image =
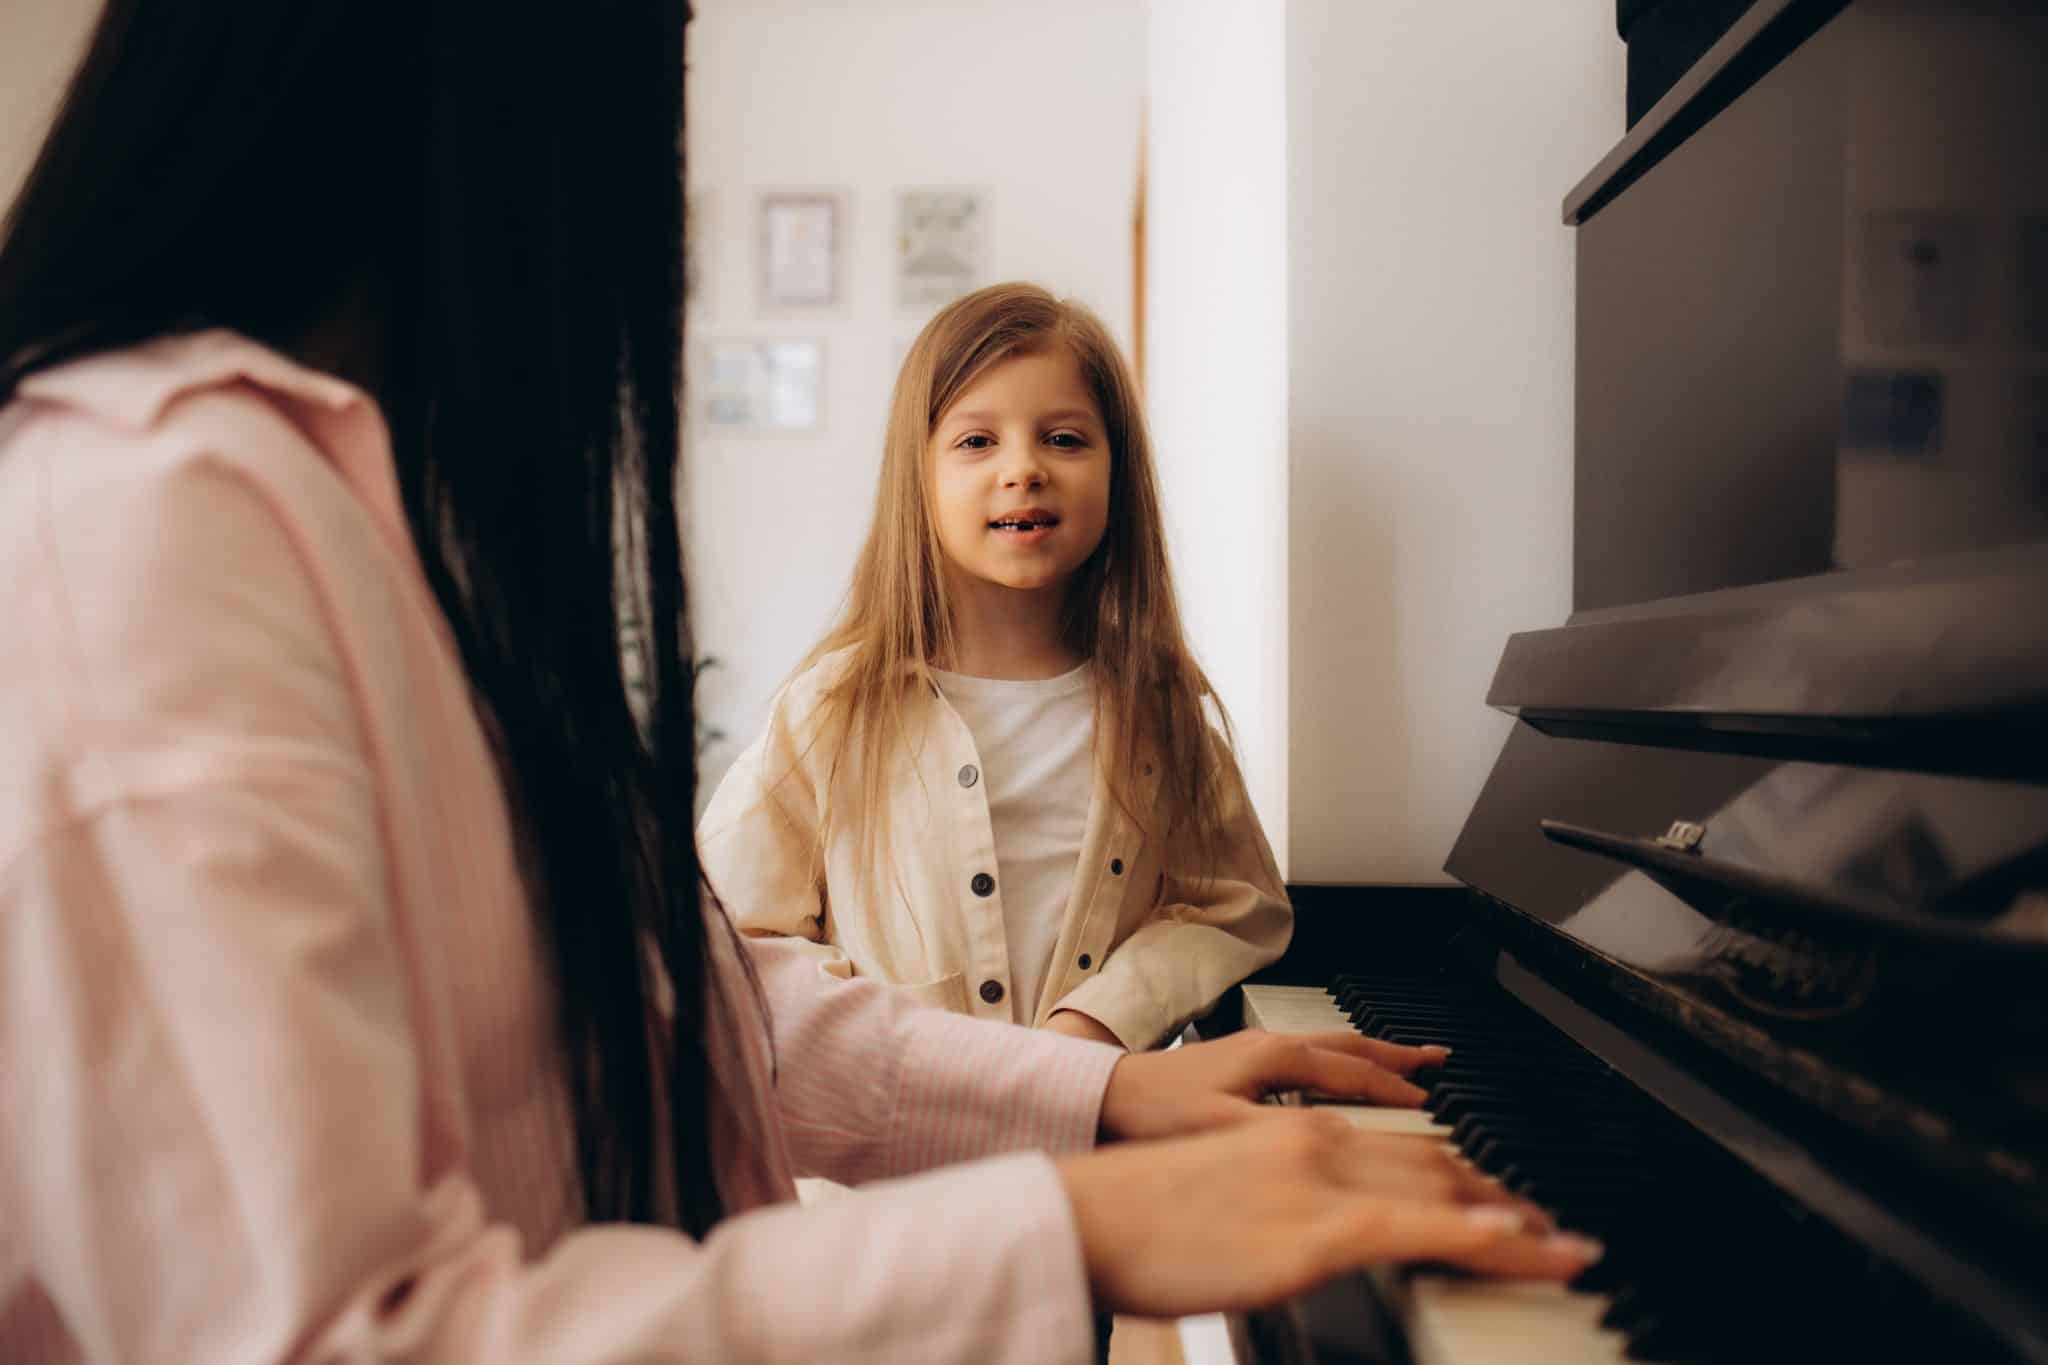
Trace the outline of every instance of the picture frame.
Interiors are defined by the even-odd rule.
[[[992,195],[979,186],[901,189],[897,193],[895,235],[895,297],[898,307],[907,310],[932,310],[988,282]]]
[[[834,189],[766,190],[759,194],[756,206],[760,304],[765,311],[838,308],[844,300],[844,268],[845,196]]]
[[[825,342],[817,337],[714,337],[701,343],[695,410],[702,431],[716,435],[798,434],[822,431],[824,421]]]

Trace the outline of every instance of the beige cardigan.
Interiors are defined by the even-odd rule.
[[[816,701],[846,659],[843,653],[829,656],[793,680],[777,699],[770,725],[727,772],[699,824],[699,843],[706,876],[745,932],[805,939],[823,972],[836,976],[871,976],[896,984],[917,999],[978,1017],[1042,1025],[1057,1008],[1086,1013],[1133,1049],[1148,1048],[1212,1006],[1224,991],[1281,954],[1291,935],[1292,915],[1275,862],[1224,742],[1212,731],[1209,739],[1226,781],[1218,864],[1204,880],[1195,868],[1167,865],[1164,855],[1115,805],[1098,770],[1076,873],[1041,999],[1013,1002],[993,833],[974,740],[954,709],[935,690],[925,689],[907,717],[911,744],[890,760],[886,855],[896,876],[874,897],[860,895],[862,836],[857,818],[834,821],[819,885],[814,851],[832,756],[814,737]],[[1149,764],[1137,777],[1137,801],[1157,806],[1159,783]],[[862,791],[854,756],[848,756],[844,791]]]

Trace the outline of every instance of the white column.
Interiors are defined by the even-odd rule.
[[[1277,0],[1150,0],[1148,7],[1148,190],[1146,214],[1145,386],[1157,448],[1174,570],[1194,648],[1233,717],[1250,795],[1285,873],[1289,864],[1288,699],[1288,291],[1285,7]]]
[[[1559,219],[1563,195],[1623,134],[1623,53],[1607,3],[1448,4],[1438,0],[1287,0],[1289,211],[1293,875],[1304,881],[1433,883],[1509,727],[1483,700],[1503,643],[1512,631],[1563,624],[1570,598],[1573,401],[1574,238]]]

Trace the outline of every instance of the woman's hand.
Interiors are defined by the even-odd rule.
[[[1114,1033],[1090,1016],[1078,1011],[1062,1009],[1053,1013],[1043,1026],[1046,1030],[1088,1040],[1106,1043],[1121,1048],[1125,1045]]]
[[[1345,1031],[1287,1036],[1248,1029],[1217,1040],[1128,1056],[1114,1066],[1102,1103],[1100,1124],[1106,1138],[1143,1139],[1191,1134],[1244,1121],[1267,1112],[1256,1102],[1270,1093],[1309,1089],[1327,1096],[1389,1106],[1418,1107],[1426,1092],[1402,1078],[1422,1067],[1440,1064],[1449,1053],[1442,1047],[1412,1047],[1375,1040]]]
[[[1379,1262],[1423,1260],[1451,1263],[1485,1273],[1543,1279],[1569,1279],[1600,1255],[1597,1243],[1552,1232],[1540,1211],[1518,1202],[1431,1140],[1363,1133],[1327,1112],[1266,1109],[1258,1120],[1199,1137],[1117,1147],[1059,1162],[1077,1222],[1085,1265],[1097,1309],[1163,1317],[1266,1306],[1305,1291],[1328,1277]]]

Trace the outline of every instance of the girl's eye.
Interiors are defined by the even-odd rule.
[[[1075,432],[1058,432],[1050,435],[1046,438],[1048,442],[1060,448],[1069,449],[1078,448],[1086,444],[1085,439]]]
[[[959,448],[975,450],[985,449],[994,444],[992,438],[981,434],[972,434],[962,438],[957,444]]]

